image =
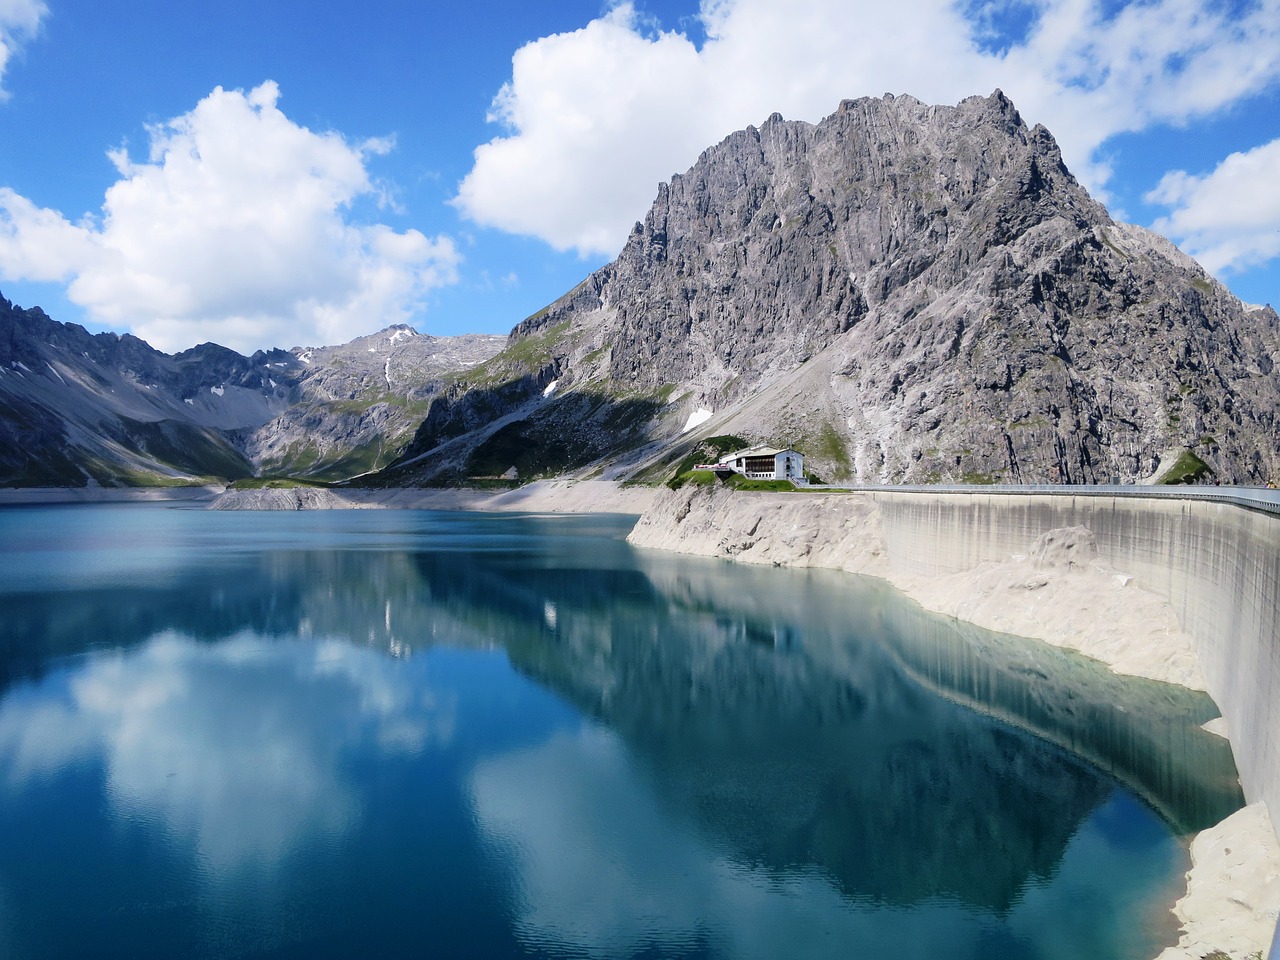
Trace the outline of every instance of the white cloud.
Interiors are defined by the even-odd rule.
[[[1198,176],[1179,170],[1168,173],[1144,199],[1172,208],[1171,213],[1157,220],[1152,228],[1171,237],[1212,272],[1242,270],[1280,256],[1280,138],[1250,151],[1230,154],[1213,172]]]
[[[668,158],[688,155],[705,146],[705,122],[698,116],[700,67],[696,49],[682,36],[670,33],[644,36],[628,4],[574,33],[552,36],[523,47],[513,58],[513,78],[496,97],[490,118],[520,131],[518,136],[496,140],[476,149],[476,168],[461,185],[456,203],[471,219],[515,232],[543,238],[559,250],[607,251],[617,246],[618,223],[630,224],[651,198],[657,181],[675,170]],[[566,211],[565,204],[577,204],[577,211]]]
[[[175,350],[209,338],[244,351],[266,346],[341,342],[385,325],[411,320],[429,289],[455,281],[459,255],[450,239],[354,222],[350,207],[358,198],[382,196],[366,169],[366,158],[392,149],[386,138],[353,145],[336,133],[316,133],[292,122],[277,108],[278,86],[268,81],[249,92],[216,89],[189,113],[149,129],[150,147],[146,161],[134,161],[123,148],[109,154],[121,178],[106,192],[101,216],[72,223],[58,212],[39,208],[10,190],[0,190],[0,276],[12,280],[70,280],[68,296],[99,323],[131,330],[161,349]]]
[[[10,61],[23,42],[35,32],[48,11],[42,0],[0,0],[0,84]],[[9,94],[0,85],[0,100],[8,99]]]
[[[688,167],[703,148],[777,110],[789,118],[815,121],[832,112],[842,98],[895,92],[942,104],[1002,87],[1030,123],[1042,122],[1057,136],[1071,169],[1095,192],[1104,188],[1110,169],[1098,149],[1113,135],[1201,117],[1273,84],[1280,75],[1280,0],[1247,0],[1243,10],[1205,0],[1150,0],[1107,13],[1101,0],[1040,0],[1027,6],[1035,13],[1029,31],[1001,46],[991,43],[991,26],[1006,5],[982,8],[947,0],[906,0],[890,5],[829,0],[703,0],[700,16],[707,39],[700,48],[682,34],[653,32],[625,2],[580,30],[536,40],[514,54],[512,78],[495,100],[491,118],[505,125],[507,133],[480,147],[454,202],[463,213],[480,224],[542,238],[556,247],[586,254],[614,254],[652,199],[656,182]]]

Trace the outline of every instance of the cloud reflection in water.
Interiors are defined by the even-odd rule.
[[[87,658],[42,682],[62,687],[56,698],[43,691],[14,692],[0,704],[0,770],[8,790],[20,790],[72,766],[101,765],[110,809],[117,818],[158,823],[172,840],[188,843],[209,877],[276,869],[299,843],[340,841],[361,811],[360,786],[344,772],[344,757],[357,749],[414,755],[433,743],[448,743],[454,732],[454,705],[383,654],[336,640],[313,642],[265,640],[247,631],[213,644],[199,643],[167,631],[132,649]]]
[[[1088,926],[1061,929],[1061,890],[1046,900],[1045,885],[1032,880],[1009,911],[982,911],[941,894],[905,907],[846,896],[830,876],[812,866],[780,870],[745,861],[695,823],[689,811],[673,810],[631,759],[624,741],[605,728],[593,726],[574,733],[563,732],[536,746],[478,762],[468,783],[478,825],[497,863],[511,872],[518,935],[533,949],[603,957],[629,957],[648,948],[669,956],[710,944],[713,954],[755,960],[790,956],[801,943],[807,957],[848,957],[852,945],[865,954],[915,958],[1015,955],[1043,942],[1045,928],[1058,931],[1044,960],[1064,960],[1097,954],[1109,934]],[[1158,884],[1164,865],[1153,861],[1150,849],[1104,836],[1091,820],[1067,843],[1054,883],[1067,886],[1096,923],[1099,898],[1120,877],[1132,881],[1132,903],[1120,896],[1110,920],[1123,923],[1125,913],[1148,905],[1152,883]],[[869,858],[886,851],[867,850]]]

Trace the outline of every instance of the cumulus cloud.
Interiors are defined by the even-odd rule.
[[[1230,154],[1213,172],[1198,176],[1179,170],[1167,173],[1145,200],[1171,208],[1171,213],[1155,221],[1154,229],[1171,237],[1211,271],[1238,271],[1280,257],[1280,181],[1275,173],[1280,169],[1280,138],[1248,151]]]
[[[1000,87],[1017,103],[1025,118],[1053,130],[1073,171],[1094,191],[1104,191],[1110,169],[1098,150],[1112,135],[1200,117],[1267,87],[1280,77],[1280,0],[1246,0],[1236,7],[1207,0],[1152,0],[1116,8],[1099,0],[1033,0],[1029,3],[964,4],[955,0],[915,0],[850,7],[846,0],[703,0],[699,16],[706,40],[699,46],[682,33],[656,31],[625,2],[578,31],[541,38],[516,51],[511,79],[496,97],[490,118],[506,127],[504,134],[476,149],[474,166],[460,185],[454,204],[479,224],[541,238],[557,248],[588,254],[614,254],[651,200],[656,183],[689,166],[702,148],[778,110],[790,118],[815,121],[833,111],[840,99],[895,91],[941,104]],[[1015,6],[1029,25],[1011,32]]]
[[[48,11],[42,0],[0,0],[0,83],[2,84],[5,71],[14,54],[21,46],[38,28]],[[0,84],[0,101],[6,99],[10,95]]]
[[[69,280],[68,296],[99,323],[131,330],[161,349],[176,350],[208,338],[245,351],[266,346],[341,342],[390,323],[410,321],[430,289],[455,281],[459,256],[451,240],[354,220],[351,205],[364,197],[377,202],[382,191],[369,175],[367,160],[392,148],[385,138],[352,144],[337,133],[317,133],[292,122],[278,107],[279,87],[269,81],[248,92],[217,88],[187,114],[149,128],[149,154],[136,162],[123,147],[108,154],[120,177],[106,192],[101,214],[72,222],[59,212],[41,208],[9,189],[0,190],[0,275],[9,280]]]

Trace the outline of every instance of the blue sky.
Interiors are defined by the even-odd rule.
[[[360,5],[332,2],[0,0],[0,293],[95,330],[131,331],[168,351],[211,340],[242,349],[337,342],[402,321],[428,333],[504,332],[614,256],[663,179],[690,166],[704,147],[778,109],[789,119],[819,120],[846,97],[902,92],[939,104],[1002,87],[1030,123],[1042,122],[1057,136],[1071,170],[1118,216],[1168,233],[1247,301],[1276,303],[1280,261],[1280,0],[1154,0],[1129,4],[1083,0],[902,0],[892,5],[844,0],[739,0],[450,4],[372,0]]]

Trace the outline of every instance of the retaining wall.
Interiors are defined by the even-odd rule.
[[[889,563],[900,572],[929,576],[965,571],[985,561],[1002,561],[1027,552],[1037,537],[1052,529],[1081,525],[1094,532],[1102,559],[1170,600],[1185,631],[1193,636],[1210,691],[1226,720],[1246,799],[1266,801],[1271,812],[1280,811],[1280,535],[1280,516],[1234,503],[1205,499],[1100,495],[908,492],[867,490],[879,505]]]

